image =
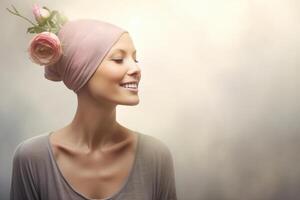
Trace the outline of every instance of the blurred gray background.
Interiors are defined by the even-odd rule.
[[[182,1],[168,0],[153,1],[139,0],[121,0],[105,1],[101,0],[75,1],[68,0],[60,1],[0,0],[1,46],[0,87],[1,91],[0,110],[1,123],[0,146],[0,200],[8,199],[13,153],[18,143],[27,138],[62,127],[71,121],[76,111],[76,96],[60,82],[52,82],[44,78],[42,67],[31,62],[26,51],[28,42],[34,35],[25,33],[30,24],[24,20],[7,12],[5,8],[13,4],[26,16],[32,19],[31,7],[35,2],[53,9],[61,11],[71,19],[82,18],[92,18],[109,21],[129,30],[137,50],[137,56],[142,72],[142,78],[140,86],[140,103],[136,106],[118,106],[117,121],[130,128],[158,138],[165,142],[173,153],[175,167],[177,192],[180,200],[293,200],[300,199],[300,145],[300,103],[299,79],[300,47],[300,2],[296,0],[189,0]]]

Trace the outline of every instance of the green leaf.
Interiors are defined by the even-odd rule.
[[[36,33],[40,33],[44,31],[46,31],[48,30],[44,28],[46,27],[35,26],[37,27],[34,27],[34,29]]]
[[[47,10],[51,13],[51,10],[45,6],[41,7]]]
[[[52,29],[52,32],[56,34],[57,34],[59,30],[60,29],[56,27]]]
[[[52,28],[53,26],[54,28],[55,24],[53,21],[49,20],[48,21],[48,22]]]
[[[64,15],[60,16],[62,24],[62,25],[66,23],[68,20],[69,19],[65,16]]]
[[[35,33],[34,27],[30,27],[27,29],[27,33]]]
[[[55,10],[53,11],[52,11],[48,19],[48,20],[52,20],[52,18],[59,12]]]
[[[47,20],[43,20],[39,22],[38,21],[39,26],[45,26],[45,25],[47,22]]]

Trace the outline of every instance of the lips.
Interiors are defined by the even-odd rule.
[[[128,83],[124,84],[121,85],[120,83],[120,86],[125,89],[129,91],[138,92],[138,86],[139,85],[135,84],[137,86],[133,87],[128,87],[124,86]]]
[[[121,86],[124,86],[126,84],[137,84],[138,87],[139,82],[137,81],[130,81],[132,82],[128,82],[120,83]]]

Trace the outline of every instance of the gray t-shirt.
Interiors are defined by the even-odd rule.
[[[92,200],[74,189],[66,180],[63,176],[55,160],[49,138],[50,131],[25,140],[18,145],[14,153],[10,193],[10,200]],[[118,191],[109,197],[102,199],[109,200],[177,200],[175,184],[175,175],[172,155],[168,147],[160,140],[152,136],[136,132],[138,135],[138,143],[133,166],[127,178]]]

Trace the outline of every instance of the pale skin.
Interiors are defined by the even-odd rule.
[[[138,65],[136,59],[136,51],[132,40],[129,33],[124,33],[110,50],[101,63],[92,77],[88,82],[77,94],[78,105],[76,113],[71,123],[60,129],[53,131],[49,139],[53,150],[56,161],[61,172],[70,185],[78,192],[91,199],[101,199],[110,196],[119,190],[129,173],[133,164],[137,141],[137,135],[131,130],[123,126],[116,121],[116,105],[137,105],[139,102],[139,97],[137,92],[130,91],[120,86],[120,83],[135,81],[140,81],[141,77],[141,70]]]

